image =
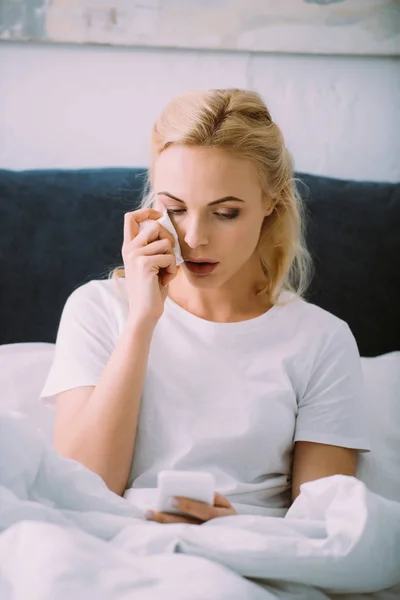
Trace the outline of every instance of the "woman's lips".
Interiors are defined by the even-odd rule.
[[[197,275],[207,275],[214,271],[219,263],[197,262],[185,261],[185,265],[189,271]]]

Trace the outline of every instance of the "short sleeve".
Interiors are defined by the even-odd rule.
[[[303,397],[299,399],[294,441],[307,441],[357,449],[361,451],[369,451],[370,447],[368,434],[363,375],[360,357],[355,339],[346,323],[343,321],[327,345],[318,355]]]
[[[58,329],[53,361],[39,398],[46,404],[51,404],[56,394],[79,386],[95,386],[99,381],[102,373],[115,347],[115,329],[110,313],[99,290],[92,282],[88,282],[75,290],[68,298],[63,309]]]

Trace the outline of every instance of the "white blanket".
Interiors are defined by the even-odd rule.
[[[0,600],[79,600],[88,598],[97,600],[158,599],[240,599],[323,600],[347,593],[351,599],[370,598],[388,600],[400,597],[400,503],[387,500],[369,491],[364,484],[352,477],[336,476],[303,485],[300,494],[284,518],[253,516],[239,516],[216,519],[201,526],[187,525],[163,525],[145,522],[140,511],[123,499],[109,491],[101,479],[75,462],[60,458],[34,429],[28,419],[4,411],[0,417]]]

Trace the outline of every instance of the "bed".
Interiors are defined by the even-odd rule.
[[[135,507],[108,490],[101,479],[74,461],[61,458],[51,446],[53,411],[39,404],[38,396],[52,360],[58,323],[65,300],[74,289],[88,280],[102,278],[121,261],[123,213],[138,207],[145,176],[145,169],[89,169],[15,172],[0,170],[0,257],[2,277],[0,295],[0,595],[1,599],[62,600],[73,597],[115,600],[130,598],[179,598],[317,600],[332,598],[391,600],[400,597],[400,315],[399,304],[400,242],[400,184],[359,182],[297,174],[307,213],[307,241],[315,262],[315,276],[306,299],[345,319],[354,333],[362,358],[372,452],[360,455],[357,478],[335,476],[306,484],[284,519],[244,515],[215,520],[200,526],[147,524]]]

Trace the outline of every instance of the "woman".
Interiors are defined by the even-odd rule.
[[[219,516],[247,513],[283,516],[305,482],[334,474],[355,475],[357,451],[369,450],[365,431],[362,377],[357,345],[346,323],[302,298],[309,278],[310,260],[304,244],[301,200],[296,192],[291,159],[278,126],[274,123],[262,99],[254,92],[231,89],[187,93],[171,101],[157,121],[152,131],[152,157],[147,194],[142,209],[125,214],[123,252],[124,269],[116,269],[108,280],[90,282],[73,291],[64,308],[57,337],[55,358],[41,397],[56,399],[55,445],[61,454],[76,459],[101,476],[111,490],[147,507],[153,504],[158,472],[163,469],[211,471],[216,477],[218,493],[213,506],[182,499],[178,506],[189,518],[152,512],[147,517],[156,521],[200,523]],[[177,233],[184,263],[177,268],[172,234],[157,221],[166,210]],[[138,226],[149,219],[152,223],[143,229]]]

